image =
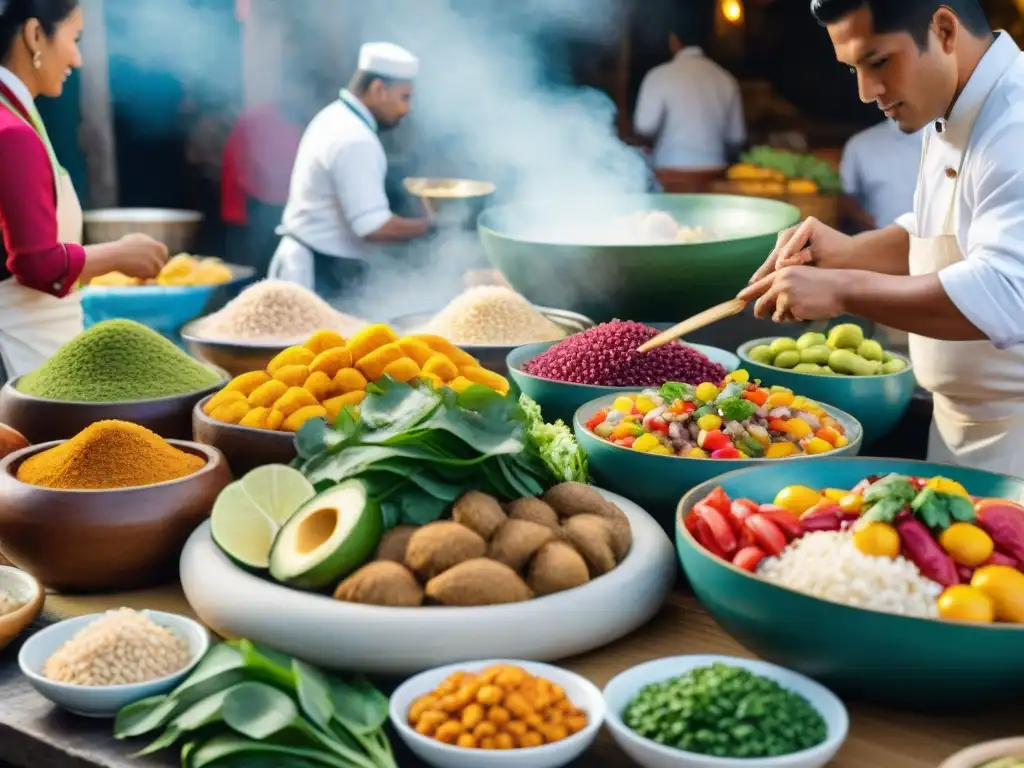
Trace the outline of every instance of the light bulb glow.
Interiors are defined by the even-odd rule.
[[[721,11],[724,18],[730,23],[737,24],[742,20],[744,12],[743,5],[741,0],[722,0],[721,5]]]

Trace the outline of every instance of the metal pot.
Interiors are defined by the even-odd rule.
[[[147,208],[114,208],[87,211],[83,216],[85,243],[90,244],[111,242],[133,233],[145,234],[166,245],[171,255],[192,251],[204,216],[199,212],[187,210]]]
[[[438,228],[463,229],[475,229],[478,216],[486,207],[496,188],[492,182],[458,179],[408,177],[402,182],[408,192],[419,199],[427,215]]]

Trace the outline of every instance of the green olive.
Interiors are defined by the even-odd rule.
[[[827,344],[834,349],[847,349],[856,350],[864,341],[864,334],[862,328],[855,324],[841,324],[832,328],[829,333],[827,340]]]
[[[885,374],[899,373],[907,368],[907,364],[902,358],[895,357],[882,365],[882,373]]]
[[[881,345],[876,341],[868,339],[862,342],[857,349],[857,353],[865,359],[872,361],[883,361],[884,357],[884,351]]]
[[[815,332],[807,332],[800,336],[796,342],[797,348],[801,350],[812,347],[825,345],[827,342],[827,337],[823,334]]]
[[[888,351],[883,351],[882,362],[887,363],[896,358],[894,354]]]
[[[779,368],[787,369],[791,369],[800,364],[800,353],[794,349],[783,351],[776,356],[774,361],[774,365]]]
[[[794,367],[792,370],[797,373],[816,374],[821,374],[824,370],[822,366],[814,363],[802,362]]]
[[[797,349],[797,345],[795,339],[782,337],[772,341],[769,347],[773,355],[777,356],[783,352]]]
[[[809,363],[819,365],[826,365],[833,350],[825,345],[819,345],[802,349],[801,354],[801,363]]]
[[[748,354],[749,358],[756,362],[767,365],[771,365],[774,361],[775,355],[772,351],[770,346],[766,345],[758,345],[751,349]]]
[[[860,376],[876,375],[881,372],[882,363],[875,361],[868,361],[848,349],[837,349],[832,352],[828,361],[828,365],[834,372],[847,375]]]

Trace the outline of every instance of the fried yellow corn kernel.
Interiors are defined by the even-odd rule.
[[[487,713],[487,719],[493,723],[500,727],[508,725],[512,719],[510,714],[507,709],[499,705],[490,707]]]
[[[426,343],[412,337],[404,337],[397,342],[407,356],[416,362],[421,368],[435,352]]]
[[[248,400],[249,405],[253,407],[270,407],[287,392],[288,386],[284,382],[273,379],[266,382],[249,395]]]
[[[378,348],[361,358],[357,359],[355,366],[369,381],[379,380],[383,375],[384,370],[387,365],[405,356],[398,344],[387,344]]]
[[[314,360],[316,355],[307,348],[300,346],[293,346],[285,349],[276,356],[268,363],[266,371],[272,376],[280,369],[292,365],[302,365],[307,366]]]
[[[346,347],[337,347],[326,350],[321,353],[310,363],[309,368],[311,374],[319,372],[325,373],[328,377],[333,378],[340,370],[351,367],[353,362],[351,351]]]
[[[462,376],[458,376],[447,383],[447,386],[456,392],[460,393],[475,385],[476,383]]]
[[[511,750],[515,748],[514,738],[509,733],[498,733],[494,738],[494,745],[496,750]]]
[[[462,748],[473,749],[477,747],[476,739],[473,737],[471,733],[463,733],[458,738],[455,745]]]
[[[409,724],[414,726],[418,723],[422,715],[427,711],[431,709],[436,709],[438,701],[437,697],[430,695],[425,695],[415,701],[410,707],[408,713]]]
[[[521,737],[527,733],[529,727],[521,720],[513,720],[504,725],[505,731],[517,737]]]
[[[420,368],[415,361],[408,357],[403,357],[386,365],[383,370],[383,375],[390,376],[399,382],[406,383],[411,381],[419,377],[421,372]]]
[[[329,398],[334,392],[335,385],[331,377],[326,373],[322,371],[318,371],[311,374],[302,387],[313,395],[318,402]]]
[[[346,393],[333,399],[338,400],[342,403],[342,407],[355,407],[360,405],[367,396],[365,391],[356,390],[356,391]]]
[[[334,383],[337,391],[343,394],[356,391],[365,391],[368,383],[366,378],[361,372],[354,368],[343,368],[334,376]]]
[[[488,721],[485,721],[478,724],[472,731],[474,738],[476,738],[478,742],[482,739],[488,737],[494,737],[497,733],[497,727],[492,723]]]
[[[477,366],[464,366],[459,369],[460,376],[487,387],[503,395],[507,394],[509,390],[509,383],[507,379],[499,374]]]
[[[288,417],[293,413],[304,407],[319,405],[318,400],[309,392],[301,387],[291,387],[273,404],[273,408]]]
[[[518,740],[520,748],[532,748],[541,746],[544,742],[544,737],[539,733],[535,731],[529,731],[521,737]]]
[[[479,704],[473,703],[466,706],[463,710],[461,716],[461,722],[463,727],[468,730],[472,731],[478,724],[484,720],[486,714],[484,708]]]
[[[357,361],[383,346],[394,343],[398,340],[396,335],[392,329],[386,325],[380,324],[374,324],[364,328],[357,333],[348,341],[347,346],[351,352],[353,359]]]
[[[310,373],[308,365],[300,364],[289,365],[278,368],[273,375],[275,379],[284,383],[290,387],[301,387],[309,377]]]
[[[421,373],[420,380],[424,382],[432,388],[437,389],[443,388],[445,385],[444,381],[438,376],[432,373]]]
[[[556,725],[543,725],[537,730],[543,735],[546,742],[551,743],[563,740],[569,736],[568,729],[563,725],[560,724]]]
[[[238,376],[231,380],[225,388],[226,391],[236,391],[247,397],[260,386],[270,380],[271,378],[265,371],[253,371]]]
[[[409,337],[424,343],[437,353],[443,354],[458,367],[473,365],[479,365],[479,361],[453,344],[448,340],[440,336],[428,334],[420,334]]]
[[[346,340],[338,333],[332,330],[321,329],[316,332],[306,340],[303,346],[317,356],[330,349],[340,347],[344,347]]]
[[[203,408],[205,415],[212,415],[213,411],[222,406],[238,402],[246,402],[246,396],[239,391],[233,390],[223,389],[212,397],[210,399]]]
[[[262,429],[266,428],[267,417],[272,410],[267,407],[258,407],[250,410],[239,423],[240,426]]]
[[[280,430],[286,416],[279,410],[275,409],[271,409],[270,413],[266,416],[266,428],[272,430]]]
[[[432,374],[438,377],[444,382],[450,381],[458,376],[458,368],[448,357],[441,353],[435,353],[422,368],[423,374]]]
[[[281,427],[281,431],[292,432],[297,432],[305,423],[311,419],[316,418],[327,419],[327,412],[323,405],[315,405],[305,406],[292,413],[286,417]]]
[[[210,416],[213,420],[230,424],[238,424],[246,415],[249,412],[250,408],[244,397],[241,401],[235,401],[219,406],[211,412]]]
[[[588,720],[587,715],[576,715],[566,719],[565,724],[570,734],[574,734],[582,730],[587,726]]]

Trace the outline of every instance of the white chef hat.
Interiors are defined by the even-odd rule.
[[[419,68],[419,59],[407,50],[394,44],[385,42],[363,44],[359,53],[358,67],[360,71],[374,74],[387,78],[398,80],[413,80],[417,76]]]

